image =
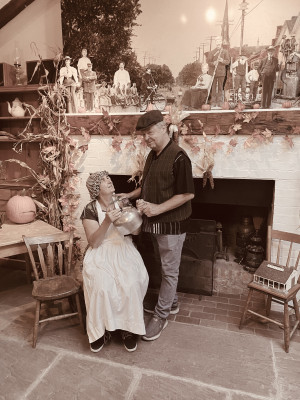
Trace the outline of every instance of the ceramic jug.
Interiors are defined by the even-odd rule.
[[[14,117],[22,117],[24,116],[26,111],[23,107],[23,103],[17,98],[15,98],[15,99],[12,103],[12,107],[7,101],[8,105],[8,112]]]

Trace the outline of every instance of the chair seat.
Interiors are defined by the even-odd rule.
[[[293,286],[290,290],[286,292],[270,288],[261,284],[253,282],[248,283],[248,287],[266,294],[284,301],[289,301],[289,299],[292,299],[299,290],[300,288],[300,284],[297,284]]]
[[[77,293],[80,288],[80,283],[76,281],[73,277],[64,275],[56,276],[36,281],[33,282],[33,288],[32,295],[35,299],[43,301],[44,300],[53,300],[63,298]]]

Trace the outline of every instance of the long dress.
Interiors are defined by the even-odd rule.
[[[95,341],[104,335],[105,330],[112,331],[119,329],[140,335],[145,334],[145,330],[143,310],[143,300],[147,290],[148,284],[148,274],[140,254],[135,247],[130,236],[123,236],[113,224],[111,224],[101,244],[98,248],[93,248],[89,247],[85,255],[83,263],[83,275],[84,293],[87,312],[87,331],[90,343]],[[101,210],[100,203],[96,201],[96,207],[98,215],[98,221],[100,225],[105,217],[105,213]],[[84,219],[84,211],[82,217]]]

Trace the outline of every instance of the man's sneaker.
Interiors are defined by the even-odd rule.
[[[170,312],[170,314],[177,314],[179,311],[179,307],[177,302],[176,304],[172,304]],[[144,311],[151,314],[154,314],[154,309],[151,309],[151,308],[147,306],[149,305],[144,305]]]
[[[137,336],[134,334],[130,332],[126,331],[122,331],[122,338],[125,349],[129,352],[132,352],[136,350],[137,348]]]
[[[159,317],[156,315],[154,315],[149,322],[146,327],[146,333],[142,338],[143,340],[150,341],[157,339],[161,334],[162,330],[166,328],[168,321],[167,319],[163,319]]]
[[[105,334],[101,337],[95,341],[91,343],[90,344],[90,350],[95,353],[99,352],[103,347],[105,343],[107,343],[110,339],[111,336],[109,332],[105,332]]]

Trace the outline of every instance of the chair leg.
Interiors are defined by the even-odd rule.
[[[269,317],[271,308],[272,299],[272,295],[267,295],[266,310],[266,316]]]
[[[253,291],[254,290],[250,288],[249,291],[245,307],[243,313],[243,314],[240,321],[239,329],[242,329],[242,327],[245,321],[247,312],[248,310],[252,295]]]
[[[40,310],[41,302],[38,300],[36,300],[35,318],[33,330],[33,340],[32,347],[35,348],[36,346],[37,338],[38,334],[39,324]]]
[[[288,354],[289,350],[290,336],[290,327],[289,314],[289,310],[288,303],[286,300],[284,303],[284,346],[285,350]]]
[[[300,317],[299,306],[296,296],[293,299],[293,303],[296,317],[296,321],[299,321],[300,323]]]
[[[80,325],[84,333],[86,332],[85,329],[83,321],[82,312],[80,303],[79,294],[77,293],[76,292],[75,297],[76,303],[78,315],[80,323]]]

